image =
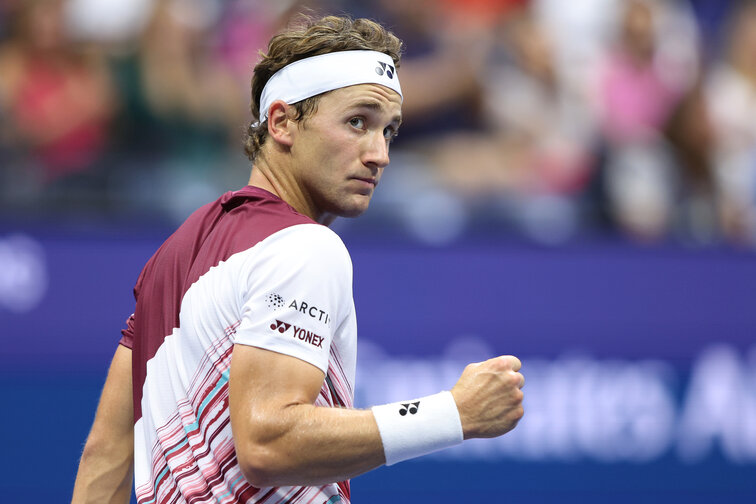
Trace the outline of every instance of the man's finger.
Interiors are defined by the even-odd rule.
[[[518,386],[519,390],[523,388],[525,383],[525,379],[523,375],[521,373],[517,372],[513,372],[517,377],[519,381]]]
[[[519,371],[521,368],[521,361],[517,357],[510,355],[499,356],[498,359],[504,360],[508,368],[514,371]]]

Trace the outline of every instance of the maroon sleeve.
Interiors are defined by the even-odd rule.
[[[136,323],[135,314],[134,312],[126,319],[126,328],[122,329],[121,332],[122,336],[119,342],[119,344],[133,350],[134,346],[134,336]],[[135,301],[138,301],[143,281],[145,275],[145,271],[150,263],[151,259],[145,266],[140,273],[133,290],[133,294]]]
[[[131,349],[133,348],[133,344],[134,328],[135,321],[134,314],[131,314],[126,321],[126,328],[121,331],[122,336],[119,342],[119,344]]]

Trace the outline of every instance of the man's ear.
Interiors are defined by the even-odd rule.
[[[296,127],[296,122],[291,120],[292,108],[282,100],[276,100],[270,106],[268,112],[268,132],[270,137],[277,143],[291,148],[293,142],[292,129]]]

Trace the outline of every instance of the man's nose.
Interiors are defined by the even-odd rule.
[[[363,153],[363,164],[370,166],[374,166],[378,168],[383,168],[389,164],[389,145],[382,132],[377,132],[375,133],[371,133],[366,140],[368,142]]]

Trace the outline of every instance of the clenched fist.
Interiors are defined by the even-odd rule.
[[[521,364],[520,360],[513,356],[500,356],[483,362],[468,364],[451,392],[457,404],[465,439],[474,438],[488,438],[500,436],[514,428],[525,412],[522,407],[524,378],[520,372]]]

